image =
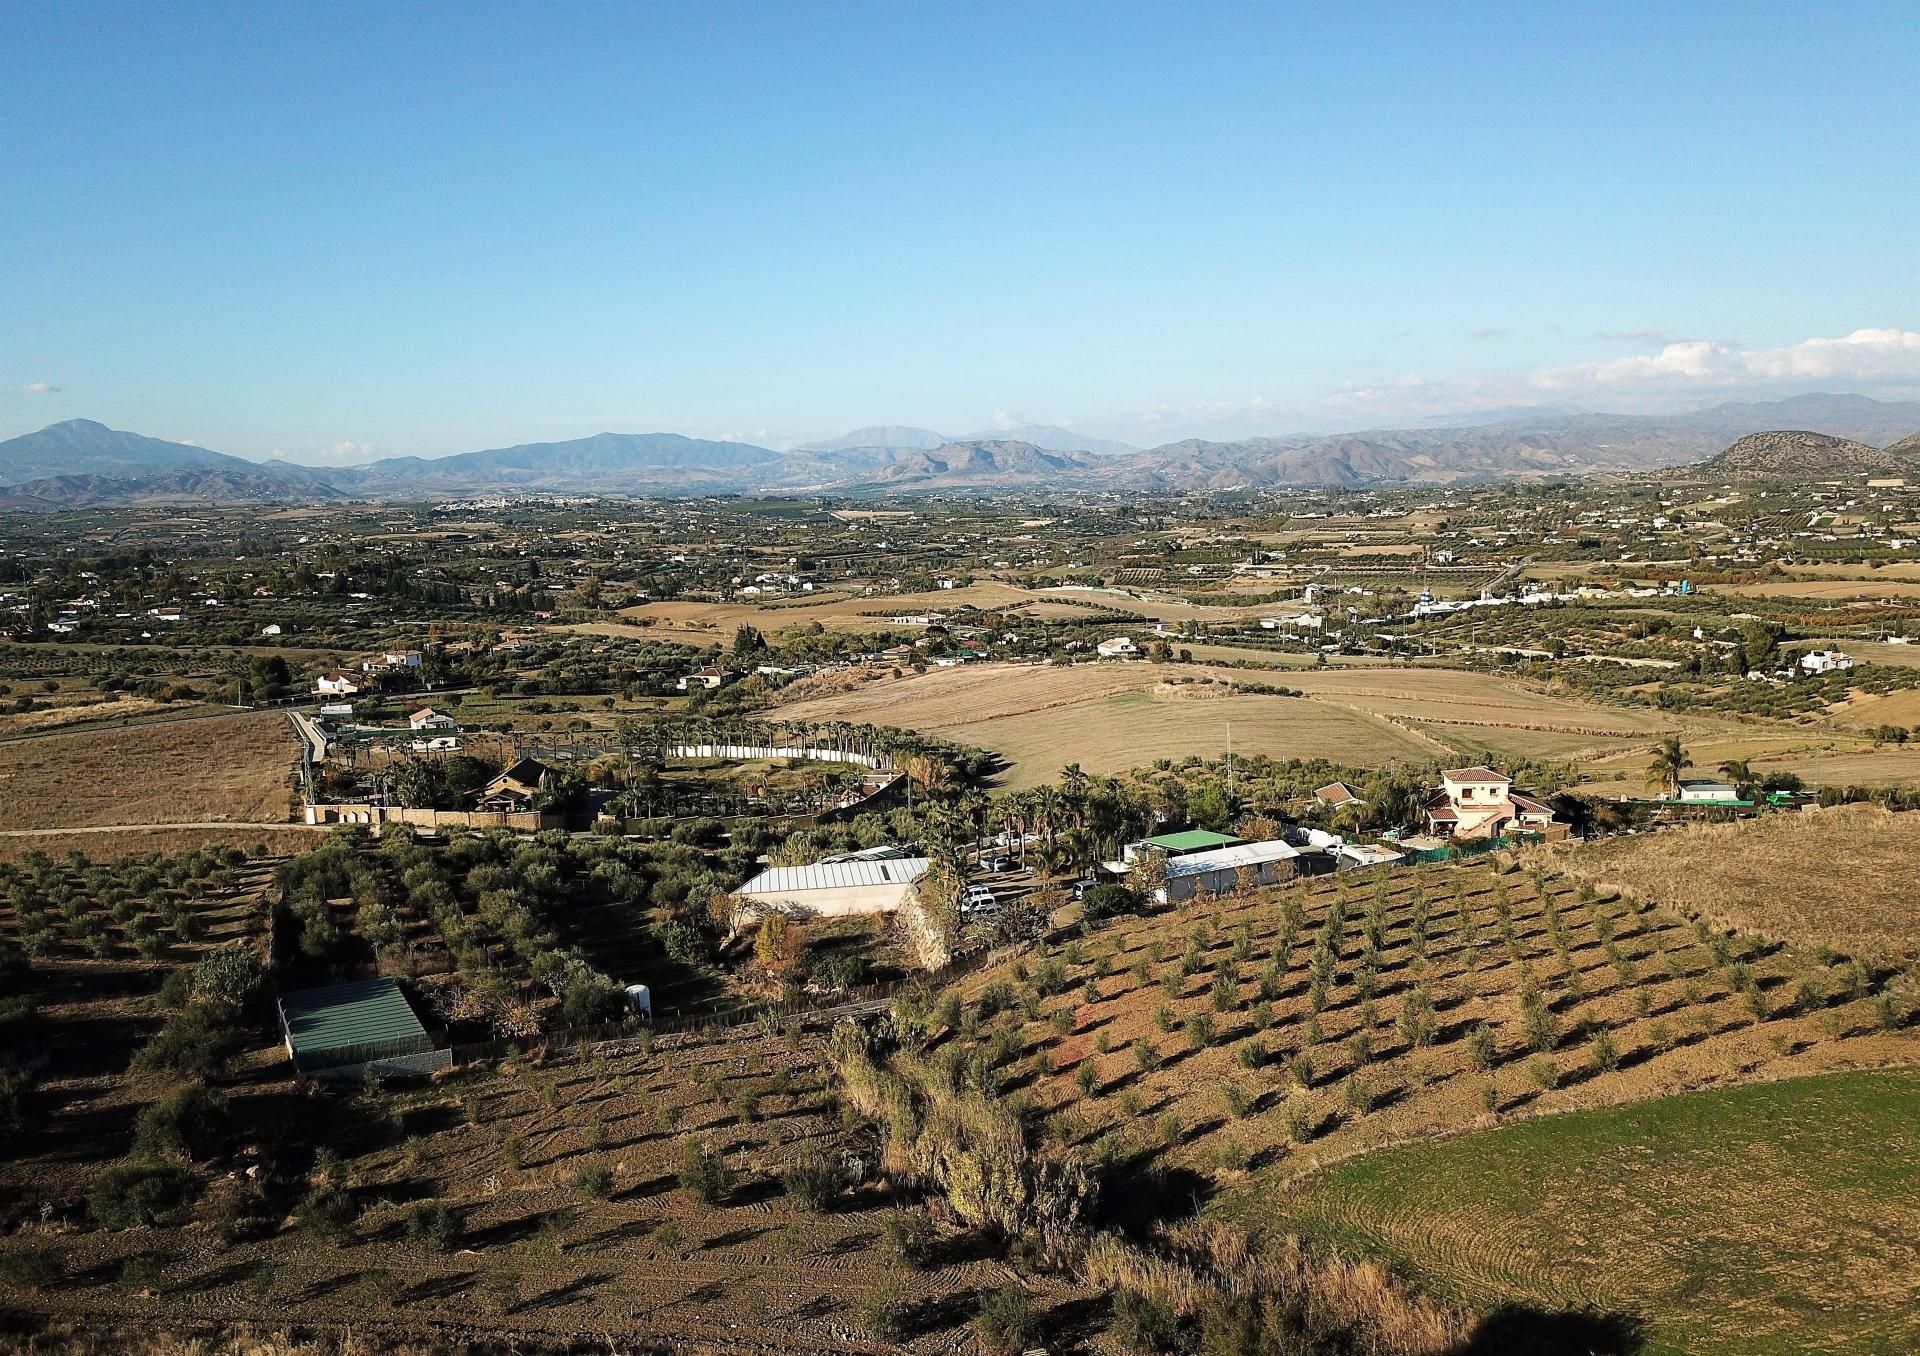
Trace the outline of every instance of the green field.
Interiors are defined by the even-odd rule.
[[[1435,1292],[1485,1309],[1513,1303],[1551,1313],[1590,1311],[1639,1321],[1640,1335],[1601,1349],[1670,1356],[1912,1352],[1920,1348],[1920,1072],[1898,1071],[1833,1075],[1675,1096],[1636,1105],[1544,1118],[1426,1145],[1377,1151],[1343,1164],[1281,1194],[1242,1193],[1223,1207],[1248,1222],[1323,1239],[1346,1251],[1383,1257]]]

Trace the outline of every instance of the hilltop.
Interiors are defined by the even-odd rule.
[[[1805,430],[1773,430],[1746,435],[1700,466],[1699,470],[1730,476],[1783,478],[1834,475],[1853,475],[1907,468],[1920,463],[1908,439],[1910,450],[1903,452],[1896,447],[1883,449],[1853,440]]]

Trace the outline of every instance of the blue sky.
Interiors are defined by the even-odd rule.
[[[445,452],[610,429],[741,436],[778,446],[882,421],[964,432],[1025,419],[1141,442],[1382,424],[1512,403],[1645,410],[1813,388],[1920,394],[1920,25],[1910,4],[1645,6],[741,5],[82,5],[15,0],[0,16],[0,437],[78,415],[247,455],[320,461]]]

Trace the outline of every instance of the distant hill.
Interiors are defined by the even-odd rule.
[[[751,444],[697,439],[670,433],[631,434],[603,433],[573,440],[524,444],[436,458],[392,458],[332,473],[339,484],[370,492],[406,486],[432,490],[533,486],[545,488],[598,487],[613,491],[742,479],[739,473],[780,461],[780,454]]]
[[[1790,478],[1864,474],[1920,468],[1920,447],[1908,452],[1879,448],[1854,440],[1803,430],[1770,430],[1744,436],[1697,468],[1704,473],[1731,477]]]
[[[1885,450],[1889,455],[1901,458],[1903,462],[1908,461],[1920,462],[1920,432],[1917,432],[1887,446]]]
[[[1117,440],[1095,437],[1062,427],[1050,425],[1023,425],[1004,429],[986,430],[951,439],[952,443],[1020,442],[1046,450],[1070,452],[1086,452],[1101,456],[1121,456],[1138,452],[1139,448]]]
[[[805,443],[794,449],[799,452],[839,452],[869,450],[885,451],[906,450],[931,450],[951,441],[947,436],[932,430],[918,427],[885,425],[859,428],[835,438]]]
[[[260,469],[254,463],[195,446],[113,429],[91,420],[73,418],[0,443],[0,484],[12,485],[49,476],[88,475],[127,478],[160,471],[183,469],[209,470],[223,468],[256,474]]]
[[[1719,475],[1843,474],[1884,468],[1920,472],[1920,402],[1883,402],[1852,395],[1813,394],[1775,402],[1731,402],[1676,414],[1640,416],[1520,408],[1438,425],[1218,441],[1187,439],[1144,450],[1054,427],[950,439],[916,426],[872,426],[783,454],[754,444],[661,433],[607,433],[430,458],[396,457],[354,467],[311,468],[284,461],[258,462],[74,419],[0,443],[0,511],[146,502],[330,501],[343,498],[400,499],[514,490],[670,496],[718,493],[910,493],[920,490],[1047,486],[1068,490],[1227,490],[1284,486],[1430,485],[1656,471],[1692,465]]]
[[[932,450],[894,453],[880,466],[868,485],[848,488],[989,488],[1058,483],[1061,477],[1086,472],[1099,464],[1087,454],[1054,451],[1016,440],[953,441]]]
[[[170,503],[258,503],[284,501],[332,501],[343,497],[339,492],[323,485],[291,482],[276,475],[218,467],[210,469],[180,468],[137,477],[114,477],[94,475],[68,475],[39,478],[8,487],[4,492],[13,507],[43,509]]]

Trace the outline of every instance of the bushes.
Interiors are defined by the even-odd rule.
[[[217,1076],[224,1071],[228,1058],[241,1044],[242,1037],[229,1016],[200,1003],[193,1003],[171,1017],[135,1057],[134,1067],[139,1070],[173,1072],[187,1077],[208,1078]]]
[[[88,1215],[97,1227],[116,1230],[171,1221],[192,1203],[194,1181],[186,1170],[176,1165],[153,1162],[135,1162],[115,1165],[98,1174],[89,1190],[87,1200]]]
[[[587,1164],[576,1169],[573,1178],[573,1185],[579,1193],[591,1199],[604,1199],[612,1194],[614,1183],[612,1171],[603,1165]]]
[[[860,1308],[861,1323],[867,1332],[876,1339],[888,1342],[898,1342],[910,1335],[909,1311],[897,1286],[887,1282],[863,1299]]]
[[[841,1188],[840,1167],[825,1153],[813,1153],[803,1156],[788,1167],[782,1177],[782,1185],[787,1195],[803,1208],[815,1211],[824,1210]]]
[[[1016,1353],[1026,1349],[1038,1333],[1039,1325],[1027,1292],[1019,1285],[1008,1285],[990,1292],[983,1301],[975,1319],[974,1326],[983,1350],[990,1353]]]
[[[190,1084],[177,1089],[140,1112],[136,1120],[134,1145],[138,1152],[158,1157],[176,1157],[190,1162],[216,1156],[225,1149],[230,1130],[232,1114],[226,1097],[199,1084]]]
[[[463,1224],[458,1214],[442,1201],[418,1202],[408,1211],[403,1229],[408,1239],[425,1244],[437,1252],[453,1252],[463,1237]]]
[[[732,1187],[732,1173],[722,1158],[698,1141],[690,1140],[685,1146],[677,1176],[677,1182],[703,1204],[715,1205],[728,1194]]]
[[[891,1215],[887,1221],[884,1230],[887,1247],[894,1259],[901,1264],[917,1270],[930,1266],[937,1253],[937,1235],[931,1220],[924,1214],[917,1212],[902,1212]]]
[[[1156,1356],[1177,1350],[1179,1339],[1177,1319],[1167,1306],[1150,1297],[1130,1289],[1122,1289],[1114,1297],[1112,1305],[1112,1332],[1126,1349],[1144,1356]]]
[[[300,1226],[321,1239],[340,1241],[349,1237],[360,1212],[358,1202],[343,1188],[333,1185],[316,1185],[304,1199],[297,1213]]]

